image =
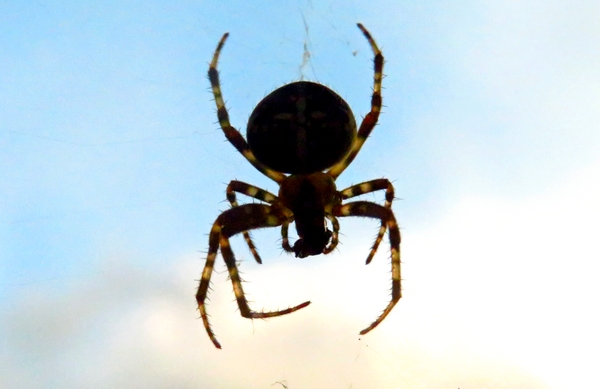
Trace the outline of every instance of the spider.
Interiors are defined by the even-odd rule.
[[[256,169],[279,185],[278,195],[240,181],[232,180],[225,191],[231,208],[220,214],[212,226],[209,237],[209,247],[196,298],[203,323],[210,339],[217,348],[222,348],[209,323],[205,303],[215,261],[219,248],[226,264],[241,315],[249,319],[274,317],[291,313],[309,305],[310,301],[282,310],[258,312],[251,310],[245,296],[235,258],[229,242],[230,237],[241,232],[256,262],[263,263],[248,231],[261,228],[281,226],[282,248],[300,258],[333,252],[338,243],[339,224],[337,217],[358,216],[380,220],[378,234],[365,263],[371,262],[387,230],[391,248],[392,291],[390,302],[377,319],[359,334],[366,334],[382,322],[401,297],[400,246],[400,231],[391,208],[395,190],[388,179],[375,179],[337,191],[335,181],[354,159],[377,122],[382,105],[381,88],[384,58],[373,38],[361,23],[357,25],[369,43],[374,55],[374,81],[370,112],[364,118],[358,130],[350,107],[339,95],[321,84],[304,81],[294,82],[280,87],[261,100],[250,116],[247,128],[247,141],[230,123],[222,95],[217,68],[219,56],[229,34],[223,35],[212,58],[208,73],[216,106],[219,123],[227,139]],[[353,197],[385,189],[385,206],[365,201],[341,202]],[[263,202],[239,205],[235,193],[243,194]],[[298,238],[292,246],[288,238],[288,229],[291,222],[295,222]],[[328,230],[326,219],[330,221],[333,231]]]

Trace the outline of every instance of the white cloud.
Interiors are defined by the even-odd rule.
[[[3,388],[53,384],[62,387],[228,387],[265,388],[283,379],[292,387],[423,387],[568,387],[574,383],[591,385],[596,380],[593,366],[598,365],[591,352],[600,345],[595,329],[600,324],[591,311],[599,292],[593,278],[598,272],[597,223],[600,211],[596,202],[600,189],[593,178],[598,176],[600,165],[595,165],[551,193],[511,204],[499,198],[466,198],[430,230],[404,236],[404,298],[380,327],[359,340],[358,331],[368,324],[388,301],[389,265],[385,247],[370,266],[363,265],[371,234],[358,229],[345,230],[346,240],[339,253],[300,261],[290,257],[266,258],[262,267],[246,260],[240,265],[249,281],[245,285],[255,309],[280,307],[312,299],[312,306],[283,318],[252,322],[239,316],[220,258],[209,307],[214,328],[225,349],[216,351],[208,340],[194,306],[194,281],[203,265],[198,257],[175,260],[179,267],[157,273],[110,262],[91,279],[76,281],[66,296],[31,294],[2,319],[10,328],[2,378]],[[235,251],[244,250],[242,242],[235,243]]]

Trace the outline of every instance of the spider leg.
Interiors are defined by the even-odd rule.
[[[220,125],[226,137],[233,146],[260,172],[280,184],[286,177],[284,174],[271,169],[256,159],[249,146],[239,131],[230,124],[228,112],[225,106],[220,85],[219,76],[217,69],[218,58],[227,38],[229,34],[225,33],[221,39],[216,49],[208,71],[208,77],[210,81],[213,94],[217,109],[217,114]]]
[[[345,189],[340,192],[343,200],[364,194],[380,190],[385,190],[385,208],[391,209],[392,202],[394,198],[394,188],[388,179],[377,179],[365,182],[360,184],[354,185]],[[372,260],[382,240],[387,228],[386,222],[382,220],[378,234],[365,263],[369,264]]]
[[[260,204],[245,204],[228,210],[222,213],[214,223],[209,236],[209,251],[196,296],[198,306],[205,328],[210,339],[217,348],[222,348],[210,326],[206,309],[205,303],[216,256],[220,246],[222,254],[227,267],[241,315],[247,318],[268,318],[288,314],[305,307],[311,303],[309,301],[283,310],[256,312],[251,310],[245,297],[234,254],[230,247],[229,238],[238,233],[254,229],[279,226],[290,216],[279,207]]]
[[[240,181],[232,180],[227,187],[226,193],[227,195],[227,199],[230,203],[232,207],[237,207],[239,206],[237,202],[235,192],[240,193],[267,203],[272,204],[277,200],[276,196],[267,191],[252,185]],[[243,231],[243,236],[247,244],[257,263],[262,264],[262,261],[248,231]]]
[[[197,291],[196,298],[203,323],[209,337],[215,346],[220,349],[221,345],[217,340],[208,320],[208,315],[206,311],[205,302],[216,257],[218,252],[221,232],[221,227],[216,221],[211,230],[209,238],[209,246],[206,263],[202,273],[201,280]]]
[[[380,324],[391,311],[401,297],[400,241],[401,243],[399,228],[393,213],[390,209],[374,203],[363,201],[358,201],[334,207],[334,214],[341,217],[348,216],[358,216],[375,218],[380,220],[387,225],[391,249],[392,290],[391,299],[387,306],[377,319],[371,325],[359,332],[362,335],[366,334]]]
[[[374,40],[370,34],[361,23],[357,25],[367,39],[374,54],[374,79],[373,92],[371,102],[371,110],[364,118],[360,126],[357,136],[354,141],[350,152],[346,157],[331,168],[327,173],[335,179],[349,166],[356,156],[369,135],[377,123],[381,109],[382,103],[381,90],[384,59],[382,54]]]

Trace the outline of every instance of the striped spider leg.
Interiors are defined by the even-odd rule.
[[[371,101],[371,110],[364,118],[359,128],[358,133],[351,147],[350,151],[345,158],[333,166],[327,172],[334,180],[348,167],[358,154],[364,143],[376,125],[381,111],[382,103],[381,89],[382,85],[384,59],[382,54],[374,40],[368,31],[359,22],[358,26],[368,41],[374,54],[374,76],[373,91]]]
[[[335,215],[340,217],[353,216],[357,216],[368,217],[378,219],[387,226],[391,250],[392,289],[391,299],[387,306],[377,319],[371,325],[359,332],[362,335],[366,334],[380,324],[391,311],[401,297],[401,288],[400,247],[401,239],[398,225],[391,209],[377,204],[365,201],[357,201],[341,205],[334,206],[331,211]]]
[[[210,339],[217,348],[221,348],[209,323],[205,302],[215,261],[219,248],[226,264],[240,312],[243,317],[254,319],[275,317],[291,313],[309,305],[310,301],[283,310],[255,312],[251,310],[245,297],[234,254],[230,246],[229,237],[242,232],[260,228],[279,226],[291,216],[290,211],[276,204],[272,206],[261,204],[245,204],[230,209],[220,214],[212,227],[209,238],[209,248],[206,262],[196,296],[198,306],[204,326]]]
[[[345,189],[340,192],[343,200],[369,193],[380,190],[385,190],[385,208],[391,209],[393,198],[394,200],[394,189],[390,181],[386,179],[377,179],[354,185]],[[382,240],[388,225],[382,220],[378,234],[365,263],[369,264],[372,260]]]
[[[388,229],[391,248],[392,282],[392,298],[388,305],[382,313],[371,325],[360,332],[360,334],[366,334],[383,321],[401,297],[400,258],[400,231],[391,208],[394,195],[394,189],[391,183],[386,179],[379,179],[352,186],[340,192],[341,199],[347,199],[363,194],[379,190],[386,189],[386,199],[384,208],[378,204],[362,201],[353,202],[334,207],[333,216],[362,216],[380,219],[381,225],[376,239],[365,262],[370,263],[377,250],[387,228]],[[368,41],[374,54],[374,76],[373,91],[371,101],[371,110],[364,118],[359,128],[357,135],[347,156],[328,170],[327,174],[335,180],[352,162],[357,155],[377,123],[381,111],[382,103],[381,89],[382,85],[384,58],[375,41],[363,25],[359,23],[358,26]]]
[[[276,196],[267,191],[252,185],[236,180],[232,180],[227,187],[226,191],[227,199],[230,203],[232,207],[238,207],[238,205],[235,193],[236,192],[240,193],[267,203],[272,204],[278,200]],[[262,264],[262,261],[248,231],[243,231],[242,234],[251,252],[257,263]]]
[[[273,169],[258,160],[249,146],[247,142],[237,129],[230,125],[229,115],[224,102],[220,85],[219,76],[217,69],[217,65],[220,53],[229,35],[227,32],[222,37],[216,49],[209,67],[208,76],[210,81],[215,103],[217,108],[217,115],[220,126],[229,142],[258,170],[263,174],[276,182],[280,184],[286,177],[284,174]]]

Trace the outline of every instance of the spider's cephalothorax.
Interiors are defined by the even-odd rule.
[[[359,216],[377,219],[381,222],[378,234],[367,258],[367,265],[372,259],[387,230],[391,247],[392,297],[382,314],[369,326],[359,333],[365,334],[381,323],[401,297],[400,258],[400,231],[391,207],[395,189],[387,179],[375,179],[338,191],[334,182],[354,159],[377,122],[381,107],[381,84],[383,65],[383,56],[370,34],[362,25],[357,24],[369,43],[374,54],[374,81],[370,112],[366,115],[357,131],[355,119],[349,106],[339,95],[323,85],[301,81],[288,84],[272,92],[257,105],[250,117],[247,130],[247,141],[230,123],[221,92],[217,67],[218,57],[229,34],[223,36],[216,49],[208,73],[217,108],[219,123],[227,138],[242,155],[257,169],[279,185],[278,197],[264,190],[240,181],[231,181],[227,188],[227,198],[232,208],[220,214],[210,231],[208,255],[196,297],[206,331],[216,347],[221,348],[209,324],[205,303],[216,256],[220,248],[232,282],[240,313],[246,318],[267,318],[291,313],[311,304],[307,302],[283,310],[255,312],[251,310],[245,297],[235,258],[228,241],[231,236],[242,233],[256,261],[263,263],[248,232],[253,229],[281,226],[283,249],[300,257],[330,253],[337,246],[339,228],[338,217]],[[347,199],[379,190],[385,190],[385,206],[365,201],[342,202]],[[264,203],[238,205],[235,192],[252,197]],[[288,227],[293,221],[296,228],[299,239],[291,246],[288,239]],[[326,219],[331,223],[332,231],[327,228]]]

